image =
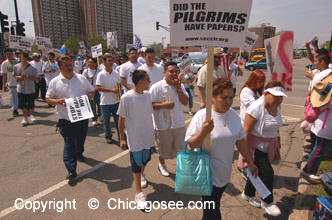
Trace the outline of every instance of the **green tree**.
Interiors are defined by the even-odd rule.
[[[108,52],[110,51],[107,48],[107,43],[103,38],[102,36],[92,35],[90,37],[89,35],[88,42],[88,46],[90,50],[92,48],[90,47],[100,44],[102,44],[103,53]]]
[[[33,42],[32,48],[29,54],[31,55],[36,52],[37,53],[41,54],[43,52],[40,50],[38,50],[38,47],[35,40]]]
[[[80,35],[73,35],[68,39],[66,40],[65,44],[67,52],[71,52],[75,54],[77,54],[79,49],[80,49],[80,47],[79,42],[83,40],[83,37]]]
[[[326,41],[325,43],[320,46],[320,48],[324,48],[328,50],[329,50],[330,42],[331,41]]]
[[[159,43],[153,42],[152,44],[148,45],[148,47],[153,49],[155,52],[155,56],[160,56],[162,51],[161,45]]]

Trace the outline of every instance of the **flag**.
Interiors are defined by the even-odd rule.
[[[136,35],[135,34],[134,47],[134,48],[138,50],[142,48],[141,39]]]
[[[64,43],[60,49],[61,53],[64,53],[62,54],[66,53],[66,48]]]
[[[319,38],[320,37],[316,36],[311,40],[311,43],[313,46],[315,52],[318,48],[318,42]]]

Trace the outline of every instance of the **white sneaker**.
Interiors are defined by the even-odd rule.
[[[31,114],[30,117],[31,122],[35,122],[37,120],[34,116],[34,115]]]
[[[272,203],[268,204],[263,201],[261,203],[261,207],[264,208],[267,214],[273,216],[277,216],[281,215],[281,212],[277,205],[276,205]]]
[[[261,203],[260,202],[257,198],[253,197],[248,197],[250,196],[245,195],[244,190],[241,195],[241,198],[247,201],[248,201],[251,206],[259,208],[261,207]]]
[[[170,175],[165,164],[163,164],[159,163],[158,166],[159,171],[161,172],[162,176],[168,177]]]
[[[141,174],[141,188],[146,188],[147,186],[147,181],[144,174]]]
[[[301,174],[303,177],[312,181],[320,181],[321,177],[322,176],[318,176],[313,174],[309,174],[302,170],[301,169]]]
[[[27,118],[25,117],[24,117],[21,122],[22,126],[25,126],[29,124],[29,122]]]
[[[92,124],[93,126],[97,126],[98,124],[98,122],[97,121],[93,121]]]
[[[146,197],[144,193],[142,192],[140,193],[135,195],[135,201],[138,209],[143,210],[141,209],[145,210],[148,204],[146,201]]]

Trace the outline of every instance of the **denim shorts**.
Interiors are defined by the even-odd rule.
[[[150,149],[146,149],[136,152],[131,152],[130,150],[130,158],[131,168],[133,173],[140,173],[143,165],[145,166],[151,159],[151,147]]]

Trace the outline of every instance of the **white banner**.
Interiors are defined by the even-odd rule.
[[[264,46],[268,49],[266,52],[267,57],[272,56],[272,65],[269,62],[268,65],[270,64],[270,68],[272,67],[272,80],[282,81],[285,87],[286,91],[292,91],[292,86],[293,64],[293,59],[294,37],[294,33],[291,31],[282,31],[279,38],[277,42],[277,47],[276,49],[274,44],[274,49],[272,49],[268,48],[273,46],[267,41],[266,42],[266,46]],[[275,60],[273,63],[273,53],[275,53]],[[270,52],[271,50],[271,54],[269,54]]]
[[[172,49],[172,51],[171,56],[174,57],[179,57],[179,50],[175,49]]]
[[[277,35],[277,36],[267,39],[264,40],[265,52],[266,55],[267,71],[269,74],[269,80],[271,80],[272,76],[273,68],[276,58],[277,51],[280,37],[280,35]]]
[[[245,36],[244,43],[243,47],[242,48],[250,52],[252,49],[252,48],[257,40],[259,36],[257,35],[253,32],[251,32],[247,31]]]
[[[107,32],[107,48],[109,49],[113,49],[111,48],[115,49],[118,48],[118,44],[117,33],[115,32]]]
[[[97,57],[102,56],[102,44],[97,44],[99,45],[96,45],[92,47],[91,48],[92,53],[92,57]]]
[[[33,42],[34,41],[28,38],[23,36],[11,35],[9,37],[9,47],[13,49],[18,49],[22,50],[31,51],[32,46]]]
[[[85,47],[84,41],[81,41],[79,42],[80,48],[84,49]]]
[[[43,50],[43,49],[47,50],[51,50],[53,47],[52,43],[50,39],[50,38],[36,36],[36,44],[39,50]]]
[[[181,73],[185,73],[188,69],[190,69],[192,61],[191,61],[190,57],[188,57],[182,61],[178,66],[180,70]]]
[[[243,45],[244,40],[249,20],[252,3],[252,0],[189,0],[170,0],[170,41],[172,46],[193,46],[197,45],[208,46],[214,46],[233,47],[237,48]]]
[[[56,49],[52,48],[54,49],[49,50],[54,53],[56,57],[61,57],[63,55],[61,51],[62,50]]]
[[[87,95],[82,95],[84,96],[81,96],[74,98],[65,99],[67,111],[68,111],[68,115],[71,122],[72,123],[79,121],[88,119],[94,117]]]

